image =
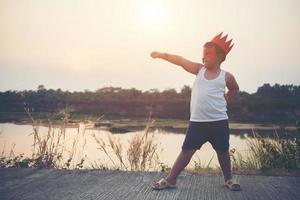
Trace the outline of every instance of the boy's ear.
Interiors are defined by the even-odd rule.
[[[219,59],[220,63],[220,64],[224,61],[225,61],[226,56],[224,54],[220,53],[218,54],[217,55]]]
[[[218,57],[219,63],[222,63],[222,58],[224,57],[220,54],[216,54],[217,59]]]

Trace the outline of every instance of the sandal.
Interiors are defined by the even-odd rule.
[[[227,180],[224,185],[226,187],[230,190],[233,191],[240,191],[241,190],[241,186],[237,183],[232,180]]]
[[[164,178],[163,178],[157,182],[154,182],[152,186],[153,189],[156,190],[161,190],[171,188],[177,188],[176,184],[171,184]]]

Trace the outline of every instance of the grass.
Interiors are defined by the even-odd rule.
[[[124,148],[118,138],[117,138],[111,134],[108,137],[108,143],[104,142],[103,138],[100,138],[93,134],[94,139],[98,145],[98,149],[104,152],[109,159],[111,163],[114,167],[114,169],[122,170],[141,171],[158,170],[160,167],[162,171],[164,166],[160,161],[157,154],[158,146],[154,140],[154,134],[149,132],[150,127],[154,122],[153,120],[149,119],[145,129],[142,133],[137,133],[131,137],[131,138],[128,142],[128,148],[126,152],[125,152]],[[113,159],[113,155],[117,158],[118,162]],[[114,155],[110,154],[109,152],[113,152]],[[104,165],[98,165],[99,167]]]
[[[247,139],[248,150],[246,153],[242,154],[234,149],[230,149],[230,155],[233,173],[242,174],[253,174],[276,175],[300,175],[300,124],[298,120],[296,123],[297,132],[294,138],[292,138],[286,134],[280,137],[276,131],[274,137],[263,137],[253,130],[253,137]],[[201,162],[200,158],[198,156],[198,160],[194,160],[194,168],[189,170],[190,172],[220,173],[221,169],[219,168],[217,169],[210,167],[211,160],[206,164]]]
[[[198,155],[196,154],[195,154],[197,158],[196,160],[193,160],[194,164],[194,166],[192,170],[192,171],[197,172],[215,172],[220,170],[218,169],[214,169],[212,166],[211,168],[211,163],[214,157],[213,155],[207,164],[202,162]]]
[[[66,130],[68,126],[69,114],[65,113],[60,113],[61,116],[60,125],[57,133],[53,126],[51,120],[48,120],[48,126],[47,133],[41,133],[40,128],[41,120],[35,120],[29,111],[25,109],[27,114],[30,119],[33,130],[33,134],[29,134],[33,137],[33,143],[32,156],[29,158],[24,158],[24,153],[16,156],[14,153],[14,147],[13,145],[8,156],[4,156],[5,147],[3,148],[0,160],[0,167],[22,167],[45,168],[70,169],[79,169],[84,167],[84,164],[87,159],[87,156],[83,154],[89,135],[85,134],[85,124],[77,123],[77,131],[75,135],[71,140],[66,138]],[[154,140],[154,134],[149,132],[151,126],[153,125],[154,121],[149,118],[146,126],[143,132],[135,134],[128,142],[128,149],[126,150],[122,145],[118,138],[111,134],[108,137],[108,142],[105,142],[104,138],[100,138],[94,134],[91,136],[98,145],[98,149],[104,152],[109,159],[113,167],[109,167],[108,163],[101,163],[94,161],[90,164],[90,168],[95,169],[111,169],[111,168],[119,170],[139,170],[143,171],[150,170],[159,170],[160,167],[163,170],[164,165],[159,160],[157,153],[158,146]]]
[[[281,137],[276,133],[274,137],[262,138],[258,133],[253,131],[253,139],[248,139],[248,146],[249,150],[246,155],[242,155],[234,150],[231,150],[231,154],[232,164],[233,170],[240,171],[245,171],[258,170],[263,172],[267,172],[271,170],[276,170],[280,171],[284,170],[291,171],[300,171],[300,131],[299,122],[297,122],[297,134],[295,138]]]
[[[84,130],[80,132],[80,124],[78,124],[78,128],[76,136],[71,143],[71,147],[67,148],[66,145],[66,130],[68,122],[68,115],[66,112],[61,120],[61,123],[57,133],[49,119],[48,123],[48,129],[46,133],[40,133],[40,121],[34,119],[29,111],[26,108],[25,110],[31,120],[33,131],[30,135],[33,137],[32,154],[30,158],[24,158],[24,153],[17,156],[14,155],[13,151],[14,145],[11,149],[8,157],[4,157],[4,151],[5,147],[3,148],[0,160],[0,167],[22,167],[45,168],[58,168],[56,169],[66,168],[70,169],[81,168],[83,167],[84,157],[80,153],[84,150],[86,142],[84,138]]]
[[[33,137],[32,154],[30,158],[24,156],[24,154],[16,155],[14,153],[15,144],[13,144],[7,157],[4,155],[5,145],[2,151],[0,158],[0,167],[23,167],[46,168],[69,169],[82,169],[87,160],[87,156],[83,155],[89,135],[85,132],[86,126],[78,122],[76,134],[71,140],[67,140],[66,133],[69,117],[67,113],[60,113],[61,118],[58,130],[53,127],[51,120],[48,120],[48,128],[46,133],[41,133],[40,128],[40,121],[34,119],[29,111],[25,109],[31,121],[33,132],[31,135]],[[153,125],[155,121],[149,118],[146,123],[144,131],[134,134],[128,141],[126,149],[123,142],[121,143],[119,138],[112,134],[108,135],[107,141],[102,134],[98,135],[92,134],[91,137],[97,145],[97,149],[103,152],[108,159],[110,163],[93,161],[88,168],[97,169],[109,169],[139,171],[167,171],[170,169],[159,158],[158,153],[159,147],[154,138],[154,133],[149,131]],[[232,149],[230,152],[233,172],[243,173],[256,172],[268,173],[273,170],[282,172],[299,171],[300,167],[300,130],[299,122],[297,122],[297,135],[293,138],[279,137],[277,133],[274,137],[265,138],[260,136],[257,132],[253,132],[253,138],[248,139],[248,150],[244,155]],[[211,172],[220,171],[220,169],[215,169],[210,166],[213,158],[206,164],[201,162],[200,158],[194,161],[194,166],[193,171],[198,172]]]

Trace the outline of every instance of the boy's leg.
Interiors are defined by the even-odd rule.
[[[223,173],[225,182],[228,180],[232,179],[231,170],[231,163],[229,153],[228,151],[223,152],[219,151],[217,151],[218,160]]]
[[[188,150],[182,149],[182,150],[178,156],[169,174],[166,178],[167,181],[172,184],[176,184],[176,181],[177,177],[186,166],[187,166],[191,159],[193,155],[196,151],[198,149]]]
[[[205,128],[203,131],[203,124],[198,122],[190,122],[188,127],[186,133],[185,139],[182,146],[182,149],[175,162],[169,174],[166,178],[166,179],[169,183],[174,184],[176,183],[176,179],[177,177],[183,169],[187,166],[196,150],[200,148],[205,141],[206,143],[206,135],[202,133],[205,133]]]
[[[228,120],[221,120],[219,121],[211,122],[210,142],[215,150],[217,154],[219,163],[223,173],[225,181],[229,180],[232,178],[231,173],[231,165],[229,153],[229,129]]]
[[[235,181],[232,180],[231,167],[229,152],[227,151],[219,151],[218,153],[217,151],[218,158],[221,168],[223,172],[225,182],[224,186],[225,186],[229,189],[233,191],[240,191],[241,189],[241,188],[240,184]]]

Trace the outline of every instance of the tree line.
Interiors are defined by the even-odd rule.
[[[46,89],[44,85],[39,85],[36,90],[10,91],[0,92],[0,112],[24,112],[24,102],[29,110],[33,113],[45,112],[50,113],[56,113],[65,110],[70,113],[74,113],[126,117],[148,117],[151,111],[153,117],[162,118],[166,118],[189,119],[191,88],[186,85],[178,92],[174,89],[167,89],[161,92],[156,89],[145,91],[138,90],[134,88],[130,89],[124,89],[120,87],[104,87],[92,92],[87,90],[82,92],[74,91],[74,92],[50,89]],[[227,108],[229,116],[232,120],[243,122],[294,122],[300,115],[300,86],[290,85],[282,85],[276,84],[272,86],[269,83],[259,87],[255,93],[251,94],[242,91]]]

